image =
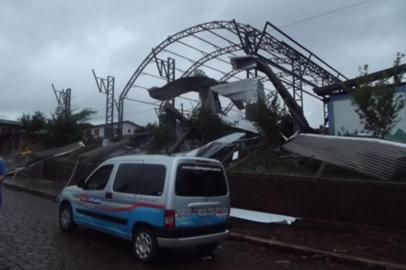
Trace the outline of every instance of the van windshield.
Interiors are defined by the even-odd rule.
[[[189,197],[194,196],[221,196],[227,194],[227,188],[225,176],[222,167],[214,165],[200,164],[187,163],[183,163],[178,166],[176,178],[175,191],[176,195],[181,196]]]

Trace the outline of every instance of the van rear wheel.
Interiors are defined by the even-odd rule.
[[[153,231],[151,229],[147,228],[143,227],[145,228],[138,229],[135,233],[133,237],[133,250],[136,257],[139,261],[144,262],[149,262],[153,260],[156,256],[157,254],[158,248],[155,235]]]

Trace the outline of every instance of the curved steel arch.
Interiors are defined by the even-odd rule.
[[[200,32],[217,29],[226,29],[232,32],[231,30],[236,28],[237,23],[234,21],[214,21],[205,23],[190,27],[170,36],[153,49],[138,67],[132,75],[129,80],[126,84],[121,93],[119,97],[118,108],[118,133],[120,137],[121,135],[122,127],[124,111],[124,100],[130,90],[133,86],[136,80],[141,74],[148,64],[153,60],[155,55],[160,52],[169,45],[176,41]]]
[[[247,70],[239,69],[232,69],[227,73],[222,76],[219,80],[219,82],[225,82],[236,75]],[[269,81],[269,79],[265,77],[261,78],[260,79],[262,83]]]
[[[263,31],[262,31],[247,24],[238,23],[234,21],[214,21],[197,25],[183,30],[175,34],[170,36],[153,49],[143,61],[132,75],[120,94],[120,102],[126,96],[136,80],[141,74],[145,67],[153,60],[154,56],[160,52],[169,45],[179,40],[197,33],[217,29],[225,29],[239,36],[242,46],[245,47],[241,34],[244,33],[261,37],[261,41],[258,45],[257,51],[260,45],[267,46],[279,53],[308,64],[308,69],[312,71],[316,69],[317,73],[321,71],[327,75],[331,79],[335,81],[337,76],[335,76],[315,63],[310,59],[286,44],[273,37],[270,33],[266,32],[266,26]],[[265,25],[268,26],[269,22]]]
[[[162,51],[168,46],[173,43],[187,37],[192,36],[197,33],[207,31],[216,34],[211,30],[221,29],[228,30],[239,38],[240,44],[229,41],[233,45],[228,47],[240,46],[247,54],[257,54],[260,48],[266,51],[279,54],[293,62],[303,65],[304,69],[299,78],[308,84],[313,85],[310,81],[306,81],[303,77],[305,75],[311,78],[321,78],[325,82],[337,82],[342,75],[314,54],[302,46],[270,23],[266,23],[262,31],[247,24],[243,24],[233,21],[214,21],[205,23],[190,27],[170,36],[153,49],[138,67],[132,75],[120,94],[119,101],[118,129],[122,129],[124,106],[124,99],[133,86],[136,80],[151,61]],[[188,70],[189,74],[197,65],[201,65],[209,60],[226,53],[221,48],[209,54],[210,56],[204,57],[194,64]],[[267,27],[271,27],[286,37],[292,42],[294,46],[290,45],[283,41],[276,38],[267,31]],[[280,70],[289,71],[283,67],[270,61],[269,63]],[[294,48],[295,45],[310,54],[306,56]],[[338,73],[334,76],[328,69]],[[289,75],[298,76],[292,73]],[[316,59],[318,63],[312,61]],[[324,67],[317,64],[321,63]]]
[[[186,77],[191,75],[193,71],[203,65],[207,62],[213,59],[226,54],[232,53],[237,51],[244,50],[243,46],[239,44],[235,43],[234,44],[227,47],[223,47],[223,48],[220,47],[216,50],[206,54],[190,66],[181,76],[182,77]],[[232,69],[231,71],[223,75],[219,80],[220,81],[225,81],[229,79],[235,75],[236,74],[241,72],[239,71],[238,70],[235,74]],[[259,48],[267,52],[269,52],[264,45],[260,44],[259,43]],[[278,64],[277,61],[272,61]],[[293,76],[295,75],[289,74]]]
[[[230,70],[228,73],[227,73],[222,76],[219,80],[221,82],[225,82],[237,74],[243,71],[244,70],[235,69]]]
[[[170,36],[153,49],[134,72],[125,86],[120,95],[120,99],[124,98],[132,87],[135,81],[139,76],[144,68],[153,60],[154,56],[160,52],[169,45],[179,40],[197,33],[210,30],[218,29],[235,30],[236,25],[236,21],[213,21],[211,22],[205,23],[194,26],[181,31],[175,34]],[[242,27],[242,24],[237,24]],[[245,27],[252,27],[248,25]]]
[[[223,55],[241,50],[243,50],[242,46],[238,44],[234,44],[236,45],[231,45],[227,47],[221,48],[205,55],[188,68],[181,76],[182,77],[187,77],[191,75],[193,71],[203,65],[207,62],[213,59]]]

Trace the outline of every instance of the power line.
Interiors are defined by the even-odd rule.
[[[365,0],[356,3],[339,8],[335,9],[322,13],[308,17],[304,18],[294,22],[279,26],[277,27],[281,28],[288,27],[297,24],[307,21],[311,20],[325,16],[347,9],[364,4],[371,1],[372,0]]]

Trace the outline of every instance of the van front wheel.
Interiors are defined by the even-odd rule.
[[[65,202],[60,206],[59,213],[59,219],[58,217],[60,229],[64,232],[71,232],[75,230],[76,226],[73,219],[73,212],[71,207],[70,204]]]
[[[136,257],[139,261],[145,262],[149,262],[153,260],[157,253],[158,248],[154,232],[151,229],[147,228],[141,228],[136,231],[133,238],[133,250]]]

